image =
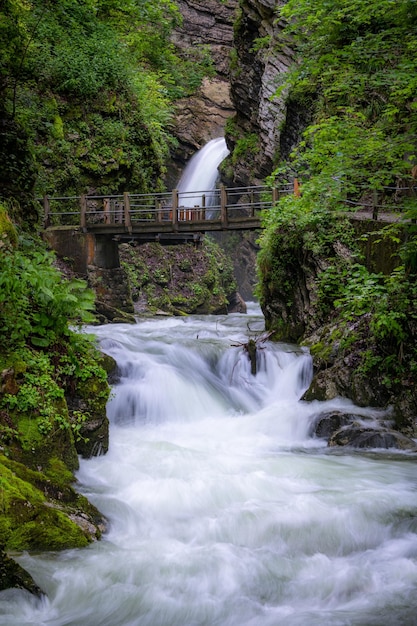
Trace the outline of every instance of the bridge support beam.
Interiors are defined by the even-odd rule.
[[[72,227],[48,228],[44,233],[44,238],[48,244],[56,253],[58,257],[62,258],[71,259],[71,263],[75,273],[84,277],[87,273],[88,266],[92,265],[105,269],[114,269],[120,267],[120,262],[118,248],[118,244],[111,235],[95,235],[91,233],[85,233],[80,229]]]
[[[89,264],[105,269],[114,269],[120,267],[120,263],[118,247],[118,243],[112,236],[100,235],[95,235],[94,240],[93,249],[91,250],[92,254],[89,260]]]

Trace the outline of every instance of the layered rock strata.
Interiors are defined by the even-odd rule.
[[[179,0],[178,5],[183,18],[183,24],[175,30],[172,38],[175,45],[183,51],[184,55],[189,54],[189,50],[196,46],[200,46],[208,48],[216,75],[211,78],[206,78],[197,93],[192,96],[178,101],[176,107],[175,128],[174,132],[180,143],[173,156],[174,160],[173,175],[174,181],[184,163],[200,148],[210,140],[223,135],[226,120],[233,114],[234,110],[229,91],[229,62],[233,41],[233,25],[236,9],[238,4],[237,0],[227,0],[223,3],[216,0]]]
[[[240,5],[240,13],[235,24],[234,47],[234,55],[231,65],[231,94],[236,113],[233,125],[229,126],[226,138],[232,152],[239,142],[247,144],[247,150],[239,150],[239,155],[232,155],[233,165],[233,182],[238,185],[256,182],[270,173],[280,154],[281,146],[292,142],[287,135],[286,122],[288,116],[285,92],[277,96],[277,89],[281,85],[293,59],[291,50],[282,40],[281,34],[284,23],[278,19],[278,9],[284,3],[271,0],[244,0]]]

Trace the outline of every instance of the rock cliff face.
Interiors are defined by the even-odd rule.
[[[287,94],[275,95],[293,60],[291,49],[283,41],[281,35],[283,24],[278,18],[278,10],[284,0],[226,0],[222,3],[218,0],[179,0],[178,4],[183,17],[183,25],[174,32],[173,42],[185,51],[195,45],[209,46],[216,72],[216,78],[205,80],[197,95],[178,102],[175,133],[179,140],[179,148],[173,156],[179,167],[198,149],[209,140],[224,133],[226,124],[226,139],[232,152],[237,145],[239,149],[229,160],[230,167],[223,168],[223,175],[227,183],[233,185],[243,185],[261,180],[270,173],[280,157],[288,154],[305,124],[305,109],[296,102],[287,103]]]
[[[244,0],[240,6],[240,13],[235,23],[234,54],[231,65],[231,94],[236,113],[233,124],[229,124],[226,139],[232,152],[239,141],[248,145],[252,153],[248,159],[248,150],[241,150],[242,157],[233,157],[233,183],[238,185],[261,179],[270,173],[282,150],[289,141],[287,130],[288,113],[284,94],[278,97],[274,95],[289,67],[292,61],[292,51],[280,39],[283,23],[277,19],[277,10],[284,2],[272,0]]]
[[[223,2],[216,0],[179,0],[177,4],[183,17],[183,25],[176,29],[173,35],[173,42],[186,53],[194,46],[208,46],[216,73],[215,77],[205,80],[196,95],[178,101],[175,122],[175,133],[180,143],[174,154],[174,166],[171,175],[173,182],[184,164],[195,152],[210,140],[223,135],[226,121],[235,111],[230,97],[229,78],[229,62],[233,41],[233,26],[238,0],[227,0]]]
[[[176,45],[186,51],[196,45],[202,44],[209,46],[211,55],[219,77],[227,80],[229,68],[229,60],[233,37],[233,21],[238,4],[238,0],[226,0],[222,3],[218,0],[176,0],[183,18],[183,25],[175,30],[173,39]]]
[[[308,347],[313,358],[314,376],[311,385],[302,398],[306,401],[328,401],[340,396],[350,399],[357,407],[372,407],[389,410],[389,418],[396,429],[415,439],[417,431],[417,394],[415,376],[406,374],[402,376],[395,375],[395,370],[384,369],[384,362],[390,350],[396,354],[388,334],[384,341],[376,340],[372,312],[368,310],[354,314],[354,306],[350,318],[342,317],[335,307],[336,296],[332,286],[332,271],[337,281],[343,281],[343,275],[355,262],[364,242],[357,242],[358,234],[365,231],[363,220],[346,220],[340,228],[340,218],[335,218],[333,225],[330,219],[326,222],[327,241],[321,246],[310,246],[308,236],[315,237],[315,228],[309,228],[307,238],[301,225],[281,227],[276,230],[267,254],[262,250],[259,264],[262,277],[260,291],[262,309],[264,313],[267,330],[275,331],[275,339],[303,344]],[[395,262],[395,248],[389,248],[388,237],[373,245],[373,255],[365,259],[367,270],[391,273],[393,267],[385,262],[388,249],[391,263]],[[398,349],[396,360],[406,362],[410,359],[408,348],[410,341],[405,341]],[[407,311],[409,337],[415,337],[417,329],[412,320],[413,315]],[[368,232],[377,227],[371,221],[367,228]],[[404,290],[404,302],[412,302]]]

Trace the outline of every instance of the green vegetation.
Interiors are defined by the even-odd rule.
[[[51,254],[34,246],[30,239],[23,240],[17,250],[4,251],[0,258],[0,318],[4,335],[0,339],[0,347],[5,348],[12,343],[15,348],[28,344],[39,347],[52,347],[63,336],[69,336],[68,322],[90,322],[95,319],[90,313],[94,306],[94,293],[86,289],[86,283],[81,280],[63,281],[59,272],[53,267]]]
[[[91,451],[93,440],[88,447],[88,422],[106,425],[106,403],[110,392],[102,358],[91,339],[70,329],[69,324],[74,326],[94,319],[91,312],[94,301],[93,294],[81,280],[65,280],[55,267],[53,255],[45,250],[43,244],[13,227],[4,204],[0,204],[0,450],[0,488],[2,515],[0,530],[0,544],[8,549],[58,549],[83,546],[94,538],[73,520],[79,516],[100,519],[99,513],[84,499],[80,499],[70,485],[74,480],[73,472],[78,466],[78,455]]]
[[[301,182],[301,197],[285,196],[266,218],[260,261],[261,282],[258,295],[267,311],[274,297],[282,301],[281,317],[271,314],[270,322],[281,335],[299,339],[306,336],[327,320],[330,324],[315,347],[317,351],[328,356],[328,346],[334,344],[347,354],[354,349],[359,356],[356,366],[363,376],[371,376],[393,391],[397,384],[412,390],[416,380],[417,364],[416,336],[417,330],[416,278],[417,266],[417,225],[409,219],[417,216],[416,176],[417,168],[417,55],[417,4],[412,1],[372,0],[366,3],[347,0],[289,0],[279,11],[288,23],[284,36],[296,48],[296,63],[280,89],[288,90],[293,105],[302,107],[306,99],[314,103],[313,119],[287,160],[279,164],[270,181],[291,181],[295,175]],[[381,212],[396,212],[405,224],[381,227],[380,239],[394,239],[399,245],[400,262],[392,275],[376,274],[366,268],[351,229],[337,217],[344,212],[382,204]],[[315,275],[316,285],[306,285],[314,318],[297,327],[290,314],[297,295],[294,286],[301,268],[307,277]]]
[[[37,0],[5,0],[0,11],[0,117],[3,121],[4,154],[0,148],[3,165],[2,190],[9,197],[18,196],[27,213],[34,213],[30,194],[73,195],[88,191],[112,194],[126,190],[144,192],[161,187],[167,156],[175,141],[170,129],[174,100],[192,92],[212,69],[207,48],[197,46],[187,52],[187,56],[179,57],[170,39],[172,28],[182,20],[176,4],[171,0],[133,0],[127,3],[120,0],[65,0],[59,4]]]
[[[417,28],[417,15],[415,3],[404,0],[394,3],[389,0],[374,0],[365,4],[343,0],[312,3],[307,0],[299,2],[290,0],[280,11],[289,21],[287,36],[296,44],[297,62],[282,89],[289,89],[292,98],[301,101],[306,94],[315,94],[314,122],[306,129],[302,141],[294,148],[290,161],[276,170],[275,176],[296,175],[303,181],[303,194],[310,207],[314,204],[331,209],[345,207],[344,201],[362,201],[369,197],[369,191],[377,192],[379,204],[387,202],[395,206],[400,193],[401,204],[407,205],[406,199],[415,180],[417,115],[417,107],[415,102],[417,59],[415,52]],[[410,198],[411,207],[415,204]]]
[[[256,134],[252,133],[242,136],[241,131],[237,126],[236,121],[236,117],[231,117],[226,121],[225,132],[228,136],[235,144],[231,157],[231,164],[234,165],[243,157],[249,162],[253,156],[255,156],[261,149],[259,137]]]
[[[57,269],[55,260],[35,234],[41,207],[38,198],[45,194],[65,196],[93,193],[145,192],[162,188],[167,158],[176,141],[171,133],[175,100],[190,94],[213,69],[207,47],[194,46],[180,57],[171,40],[172,29],[182,21],[176,2],[169,0],[5,0],[0,7],[0,278],[0,468],[2,519],[0,526],[0,547],[17,550],[80,547],[99,536],[100,514],[71,488],[79,454],[88,457],[96,450],[107,451],[108,425],[105,408],[109,393],[107,374],[111,367],[88,338],[72,329],[93,320],[94,296],[83,280],[67,280]],[[161,273],[162,286],[167,277]]]
[[[162,246],[151,243],[136,247],[132,247],[127,244],[120,246],[121,261],[129,277],[133,299],[137,304],[138,309],[148,313],[160,311],[176,315],[196,313],[200,314],[226,312],[229,302],[229,298],[236,290],[236,284],[233,278],[233,269],[231,261],[214,241],[207,237],[199,248],[192,245],[184,246]]]

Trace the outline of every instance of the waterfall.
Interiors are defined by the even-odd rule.
[[[209,206],[212,201],[214,188],[219,175],[218,167],[229,152],[224,138],[216,138],[207,143],[206,145],[193,155],[186,167],[177,185],[179,193],[179,204],[182,206],[192,206],[197,205],[202,206],[202,195],[206,195],[206,206]]]
[[[38,600],[19,590],[0,593],[0,624],[6,626],[333,626],[413,626],[416,622],[417,556],[417,474],[415,458],[404,453],[375,451],[363,453],[329,451],[325,441],[311,436],[311,424],[318,411],[356,410],[347,400],[309,403],[299,401],[311,378],[311,355],[293,346],[265,342],[258,352],[258,374],[252,375],[248,358],[241,346],[250,333],[255,336],[264,332],[264,321],[256,305],[249,305],[248,314],[139,320],[136,325],[112,324],[85,329],[95,334],[102,349],[117,360],[119,378],[107,407],[111,424],[109,453],[80,463],[77,487],[107,518],[110,525],[102,540],[84,549],[60,553],[22,554],[17,558],[49,595]]]

